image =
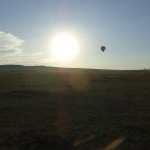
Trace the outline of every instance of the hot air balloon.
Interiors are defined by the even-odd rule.
[[[105,46],[101,46],[101,51],[103,51],[103,53],[106,49],[106,47]]]

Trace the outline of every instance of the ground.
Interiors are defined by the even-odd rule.
[[[21,71],[1,72],[0,75],[0,149],[5,150],[27,150],[46,150],[50,149],[57,150],[69,150],[73,149],[78,150],[110,150],[114,149],[119,150],[148,150],[150,146],[150,91],[150,72],[145,70],[133,71],[98,70],[78,69],[58,69],[55,71]]]

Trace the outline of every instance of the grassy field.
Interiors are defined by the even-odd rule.
[[[16,72],[1,72],[0,75],[0,150],[51,150],[109,150],[150,150],[150,71],[122,71],[100,70],[66,69],[58,69],[57,71],[49,72],[24,71]]]

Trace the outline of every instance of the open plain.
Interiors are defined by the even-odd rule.
[[[146,70],[136,70],[130,71],[114,70],[78,69],[56,68],[49,68],[47,72],[46,69],[37,69],[22,70],[12,71],[7,70],[0,72],[0,149],[3,150],[55,150],[69,150],[73,149],[78,150],[128,150],[146,150],[150,149],[150,71]]]

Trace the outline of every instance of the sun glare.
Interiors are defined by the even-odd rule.
[[[78,49],[78,44],[77,40],[73,35],[65,33],[61,33],[56,35],[52,38],[51,43],[51,49],[52,57],[56,60],[60,61],[64,61],[69,60],[74,58],[77,53]]]

